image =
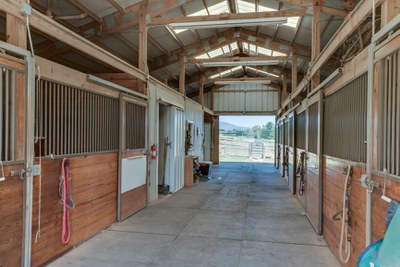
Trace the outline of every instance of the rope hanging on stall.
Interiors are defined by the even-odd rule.
[[[305,189],[305,152],[301,152],[300,155],[300,160],[298,165],[297,168],[296,174],[300,176],[299,191],[299,195],[302,196],[304,195]]]
[[[63,207],[62,227],[62,231],[61,240],[63,244],[67,244],[69,242],[71,234],[70,217],[70,209],[73,209],[75,206],[74,202],[72,198],[71,189],[71,182],[70,171],[69,166],[70,168],[70,163],[68,159],[64,158],[62,162],[62,168],[61,166],[62,172],[60,177],[59,188],[59,192],[61,200],[61,203]]]
[[[353,172],[351,164],[347,169],[344,192],[343,193],[343,209],[334,215],[333,218],[335,220],[341,220],[341,231],[339,251],[340,260],[344,263],[346,263],[349,261],[351,253],[351,249],[350,245],[351,241],[351,236],[350,232],[351,224],[350,198],[351,194],[351,184]],[[343,251],[345,251],[346,258],[344,256]],[[341,215],[341,217],[338,216]]]

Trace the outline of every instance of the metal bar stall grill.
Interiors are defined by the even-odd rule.
[[[126,102],[126,133],[125,148],[126,150],[145,149],[146,147],[146,107],[142,105],[134,104],[135,103]]]
[[[366,140],[367,100],[367,74],[363,74],[338,90],[332,94],[327,96],[325,100],[324,125],[324,149],[323,154],[356,162],[366,162],[366,148],[365,144]]]
[[[308,126],[308,151],[312,153],[317,154],[318,152],[318,117],[319,115],[318,102],[317,102],[309,106],[309,110],[308,115],[309,113]]]
[[[36,133],[40,133],[43,139],[42,156],[55,156],[104,152],[114,151],[118,150],[118,125],[119,108],[118,104],[119,100],[106,96],[93,93],[83,89],[75,88],[59,83],[47,80],[40,80],[38,90],[36,102],[40,104],[35,114],[36,118],[45,118],[42,120],[35,119]]]
[[[293,113],[293,115],[289,117],[288,124],[288,146],[290,147],[294,147],[294,129],[295,125],[294,116],[295,116]]]
[[[306,112],[304,111],[297,115],[296,134],[296,146],[297,148],[305,150],[306,144],[305,145],[306,137]]]
[[[0,161],[14,161],[15,159],[16,139],[15,141],[16,119],[16,79],[17,71],[4,66],[0,66]]]
[[[378,154],[378,165],[379,171],[387,171],[388,174],[396,176],[400,176],[400,142],[399,138],[400,132],[400,107],[398,103],[400,102],[400,84],[400,50],[379,61],[380,66],[379,79],[380,83],[378,104],[379,120],[378,128],[379,132],[378,137],[378,145],[379,149]]]

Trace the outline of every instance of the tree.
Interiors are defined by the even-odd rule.
[[[274,139],[275,135],[275,126],[273,122],[269,122],[265,125],[266,131],[266,136],[265,138],[270,140],[273,139]]]

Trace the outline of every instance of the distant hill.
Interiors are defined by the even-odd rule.
[[[247,130],[251,128],[248,127],[238,126],[230,123],[224,122],[220,122],[220,130],[228,131],[237,130]]]

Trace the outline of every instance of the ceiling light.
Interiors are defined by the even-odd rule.
[[[274,25],[283,24],[287,23],[287,18],[283,18],[277,17],[279,18],[263,18],[241,19],[218,20],[210,21],[204,21],[182,22],[170,23],[169,25],[173,30],[182,29],[192,29],[190,28],[199,29],[215,28],[236,27],[242,27],[259,26]]]
[[[229,66],[258,66],[275,65],[279,64],[279,60],[262,60],[256,61],[258,60],[253,60],[251,61],[221,61],[211,62],[213,61],[207,62],[203,62],[200,64],[204,67],[210,67]]]

